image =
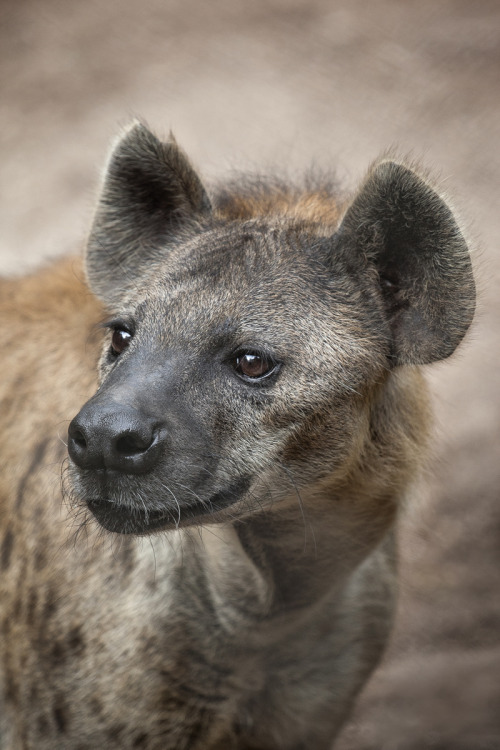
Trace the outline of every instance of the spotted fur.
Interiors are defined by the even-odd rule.
[[[173,138],[164,144],[138,123],[119,138],[108,163],[84,262],[67,259],[25,278],[0,283],[3,351],[0,393],[0,749],[287,750],[328,750],[381,654],[390,629],[396,588],[395,518],[414,481],[425,454],[429,420],[426,389],[417,365],[448,357],[464,336],[474,313],[474,288],[466,243],[446,203],[416,171],[394,161],[378,161],[350,202],[339,205],[328,181],[293,188],[276,180],[241,180],[208,192]],[[237,364],[246,351],[271,364],[263,380],[244,379]],[[126,332],[126,348],[118,354],[109,346],[113,330]],[[155,439],[144,448],[136,436],[148,419]],[[110,423],[118,452],[110,457]],[[95,327],[104,318],[111,332]]]

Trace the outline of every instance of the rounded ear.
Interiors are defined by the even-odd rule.
[[[109,305],[118,300],[150,263],[164,256],[169,243],[174,242],[178,234],[195,225],[200,219],[211,211],[210,202],[201,181],[182,150],[177,145],[172,135],[166,143],[160,142],[142,123],[134,122],[122,135],[112,150],[105,172],[102,188],[88,242],[86,258],[86,268],[89,284],[93,292]]]
[[[475,287],[467,244],[447,204],[427,182],[406,166],[390,161],[381,161],[373,167],[348,209],[340,226],[338,239],[347,252],[361,254],[376,267],[393,340],[392,360],[394,364],[424,364],[446,358],[454,351],[470,326],[475,310]]]

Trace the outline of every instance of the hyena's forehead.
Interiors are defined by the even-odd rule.
[[[244,282],[232,284],[196,279],[170,284],[168,278],[164,284],[159,283],[147,296],[131,309],[131,316],[136,326],[138,334],[145,333],[149,339],[168,346],[177,343],[202,349],[235,344],[266,345],[278,351],[283,347],[288,349],[300,340],[296,326],[300,322],[303,329],[308,317],[300,311],[300,302],[296,299],[292,304],[291,297],[283,290],[277,291],[270,280],[267,284],[263,279],[253,284]]]
[[[129,303],[139,319],[147,318],[150,324],[188,330],[191,325],[200,329],[222,329],[232,326],[250,334],[294,332],[298,322],[306,335],[307,321],[326,317],[325,325],[330,325],[336,305],[341,307],[346,296],[346,286],[349,282],[340,271],[333,275],[316,258],[296,243],[292,246],[279,232],[248,232],[209,235],[186,247],[180,247],[142,282],[138,282]]]
[[[236,228],[207,232],[180,246],[170,256],[166,256],[158,278],[166,288],[190,284],[198,289],[213,293],[215,287],[228,290],[234,295],[235,290],[243,288],[253,289],[257,281],[262,284],[271,283],[277,288],[286,283],[289,278],[299,278],[308,272],[308,266],[311,262],[307,239],[288,229],[258,225],[240,230]]]

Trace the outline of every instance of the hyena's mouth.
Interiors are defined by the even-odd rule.
[[[139,535],[151,533],[155,531],[173,529],[198,523],[205,523],[218,520],[221,512],[238,502],[247,491],[251,483],[251,477],[245,476],[234,481],[228,488],[213,494],[206,500],[197,500],[188,504],[182,503],[165,505],[164,509],[149,509],[143,505],[133,503],[126,505],[102,498],[86,500],[87,506],[101,526],[111,532],[122,534],[134,534]]]

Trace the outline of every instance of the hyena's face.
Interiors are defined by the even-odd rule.
[[[446,205],[427,184],[407,168],[384,161],[371,172],[337,229],[282,219],[224,219],[224,196],[214,211],[198,177],[174,142],[161,143],[140,124],[125,133],[112,154],[89,243],[86,268],[91,287],[110,310],[108,339],[101,361],[101,387],[69,425],[69,447],[73,491],[107,529],[123,533],[143,533],[169,527],[237,517],[292,496],[318,481],[348,472],[369,433],[369,412],[373,393],[393,366],[430,362],[448,356],[461,340],[473,315],[474,289],[466,245]]]
[[[318,240],[300,232],[249,223],[243,228],[209,230],[187,243],[145,278],[139,278],[122,305],[118,304],[107,322],[109,333],[101,362],[101,384],[97,393],[83,408],[70,427],[70,453],[75,465],[73,479],[76,490],[106,529],[139,533],[175,525],[244,514],[275,501],[332,472],[341,471],[357,446],[360,431],[365,432],[365,390],[383,376],[389,350],[389,331],[375,296],[362,295],[359,283],[338,258],[335,270],[326,266],[327,245]]]

